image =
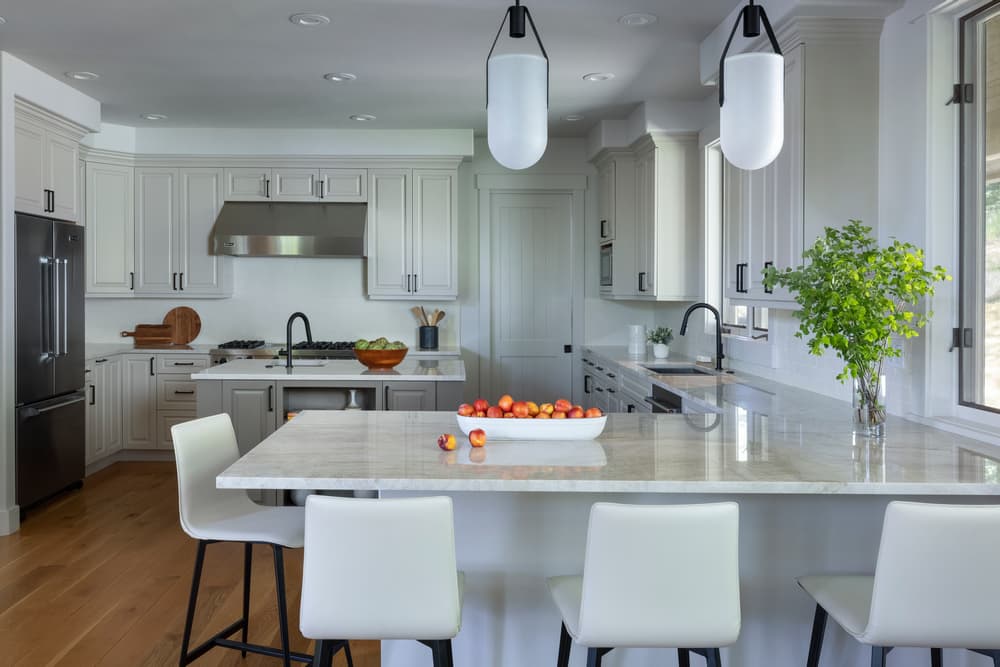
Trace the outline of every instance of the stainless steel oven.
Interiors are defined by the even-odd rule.
[[[609,288],[613,286],[613,244],[608,243],[600,246],[600,288]]]

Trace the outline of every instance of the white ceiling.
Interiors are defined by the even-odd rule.
[[[153,124],[140,118],[141,113],[164,113],[170,118],[155,124],[184,127],[379,128],[485,128],[485,59],[508,0],[152,0],[13,0],[0,8],[6,24],[0,25],[0,47],[102,101],[104,121],[139,126]],[[551,132],[555,135],[582,134],[599,119],[624,117],[641,101],[652,98],[701,99],[708,93],[698,82],[698,44],[738,4],[739,0],[530,0],[527,1],[551,60]],[[330,25],[308,28],[294,26],[287,17],[296,12],[318,12],[333,19]],[[629,11],[657,14],[659,21],[648,27],[625,27],[616,20]],[[334,71],[356,73],[358,80],[343,84],[328,83],[321,75]],[[82,69],[102,75],[97,81],[71,82],[63,73]],[[617,78],[600,84],[582,81],[588,72],[615,72]],[[376,114],[376,122],[362,124],[347,118],[356,113]],[[568,123],[561,118],[569,113],[586,115],[584,122]]]

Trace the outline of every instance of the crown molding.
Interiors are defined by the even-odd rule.
[[[697,143],[699,139],[699,133],[690,131],[653,131],[644,135],[631,144],[630,149],[634,152],[642,152],[669,145],[679,143]]]
[[[15,97],[15,113],[36,122],[48,125],[55,128],[60,132],[78,141],[90,132],[90,130],[67,119],[35,105],[19,97]]]
[[[137,154],[89,147],[81,144],[81,158],[89,162],[97,162],[139,167],[195,167],[236,168],[241,167],[334,169],[339,168],[358,169],[381,168],[424,168],[457,169],[463,160],[463,156],[345,156],[339,155],[321,156],[253,155]]]

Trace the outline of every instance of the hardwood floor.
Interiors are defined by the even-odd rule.
[[[70,493],[29,515],[18,534],[0,538],[0,665],[99,665],[128,666],[177,664],[197,543],[184,534],[178,523],[176,477],[172,462],[116,463],[88,478],[82,491]],[[242,598],[242,544],[217,544],[208,547],[192,641],[193,646],[239,617]],[[254,547],[249,641],[279,646],[272,558],[268,547]],[[311,652],[312,644],[297,632],[302,564],[302,550],[285,550],[290,635],[294,651]],[[201,666],[280,665],[279,659],[249,655],[244,661],[238,652],[216,647],[194,664]],[[356,667],[378,667],[379,642],[351,642]],[[346,665],[341,653],[334,664]]]

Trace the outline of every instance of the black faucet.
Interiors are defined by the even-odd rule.
[[[715,316],[716,326],[716,345],[717,349],[716,358],[716,370],[722,372],[723,349],[721,319],[719,312],[716,308],[709,304],[703,302],[699,302],[689,307],[685,312],[680,330],[680,335],[685,335],[689,317],[693,311],[703,308],[709,311]]]
[[[293,323],[296,318],[301,318],[305,326],[307,342],[312,343],[312,338],[311,329],[309,321],[306,315],[301,312],[294,312],[288,319],[286,327],[286,351],[287,355],[286,364],[286,369],[291,369],[293,366],[292,356],[293,358],[292,343],[292,327]]]

